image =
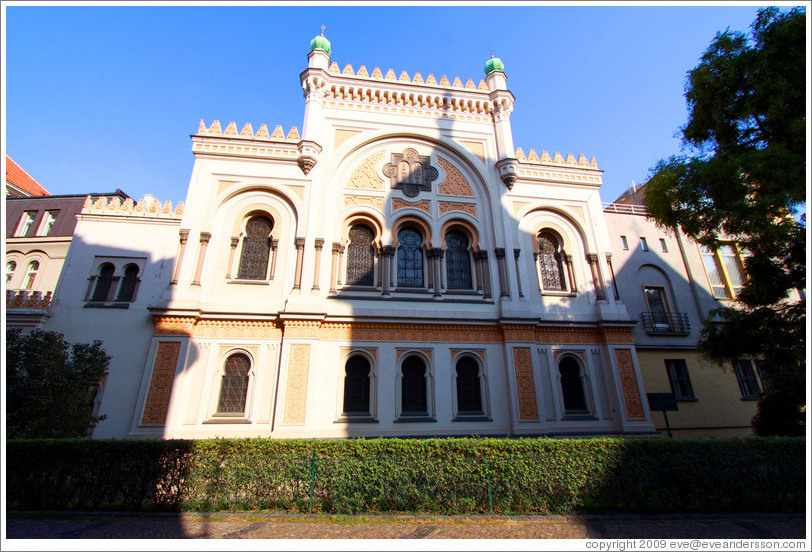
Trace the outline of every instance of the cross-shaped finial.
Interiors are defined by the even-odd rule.
[[[321,27],[322,31],[321,36],[325,35],[324,34],[325,27],[323,24]]]
[[[493,59],[494,55],[494,49],[492,46],[490,49],[491,53],[491,56]]]

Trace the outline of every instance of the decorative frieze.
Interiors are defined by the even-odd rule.
[[[283,424],[304,424],[305,420],[310,350],[310,344],[291,344],[289,348],[287,376],[285,395],[285,401],[283,413]]]
[[[630,419],[644,419],[645,415],[639,390],[638,382],[635,372],[633,358],[630,349],[615,349],[615,355],[627,416]]]
[[[452,195],[468,197],[474,197],[470,187],[464,176],[448,161],[438,156],[437,161],[445,173],[445,179],[438,187],[438,193],[448,195]]]
[[[377,163],[383,159],[384,153],[380,152],[367,158],[361,165],[357,167],[351,176],[347,186],[348,188],[378,190],[384,190],[384,182],[377,174],[375,170]]]
[[[158,342],[154,364],[143,412],[140,423],[144,425],[164,425],[172,389],[177,362],[180,350],[181,343],[176,341]]]
[[[349,207],[362,205],[371,207],[383,213],[383,197],[353,195],[344,195],[343,206],[345,209]]]
[[[430,200],[423,200],[415,202],[409,202],[399,198],[392,198],[392,212],[405,208],[410,208],[408,207],[419,209],[427,213],[430,213]]]
[[[538,412],[532,363],[531,350],[529,347],[513,347],[513,355],[519,416],[519,421],[538,421]]]
[[[439,204],[439,212],[441,216],[449,212],[457,211],[466,213],[474,217],[477,216],[476,204],[472,203],[450,202],[441,202]]]

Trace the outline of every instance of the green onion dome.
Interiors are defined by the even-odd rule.
[[[492,56],[486,63],[484,69],[486,76],[495,71],[504,72],[504,65],[501,59]]]
[[[329,41],[323,35],[319,35],[312,39],[310,44],[311,48],[311,52],[318,49],[323,51],[330,55],[331,51],[331,46]]]

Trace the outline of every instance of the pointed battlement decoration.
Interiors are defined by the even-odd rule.
[[[361,65],[356,75],[360,77],[369,77],[369,75],[365,66]]]
[[[383,79],[383,75],[379,67],[375,67],[371,76],[375,79]]]
[[[170,200],[162,204],[152,196],[149,195],[135,203],[132,198],[126,198],[122,204],[120,197],[105,198],[100,196],[94,203],[90,195],[86,199],[80,214],[104,215],[109,216],[129,216],[157,218],[180,219],[183,213],[184,203],[180,201],[174,210]]]
[[[565,158],[557,151],[552,159],[546,150],[542,150],[542,154],[539,156],[534,149],[531,149],[527,155],[523,152],[522,148],[516,148],[515,155],[518,161],[529,163],[565,165],[573,165],[581,167],[598,168],[594,155],[590,161],[587,160],[586,156],[582,154],[576,159],[573,153],[569,153]]]

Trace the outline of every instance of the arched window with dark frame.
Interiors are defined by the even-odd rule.
[[[8,261],[6,265],[6,284],[8,285],[12,278],[17,267],[17,263],[14,261]]]
[[[91,301],[103,302],[107,301],[110,294],[112,284],[114,279],[115,267],[112,263],[105,263],[100,266],[96,280],[95,287]]]
[[[460,358],[456,364],[456,381],[457,403],[458,414],[462,415],[483,414],[482,401],[482,393],[480,379],[480,369],[478,364],[475,359],[467,355]]]
[[[35,260],[29,263],[24,279],[23,285],[23,289],[28,290],[32,288],[40,267],[40,263]]]
[[[370,376],[371,370],[369,361],[362,355],[356,354],[349,358],[345,367],[345,372],[343,406],[343,414],[351,416],[370,415]]]
[[[473,286],[469,248],[469,241],[466,235],[461,231],[452,229],[445,234],[446,250],[445,255],[446,263],[447,289],[458,289],[471,290]]]
[[[416,229],[410,226],[407,226],[400,229],[397,235],[398,239],[397,260],[397,283],[398,287],[424,287],[423,262],[423,255],[422,246],[424,239],[422,234]]]
[[[129,302],[133,300],[139,279],[138,280],[139,268],[136,264],[128,264],[124,270],[124,275],[121,281],[116,301],[119,302]]]
[[[217,410],[221,414],[239,414],[245,412],[251,362],[248,356],[242,353],[237,353],[229,356],[226,360],[221,381]]]
[[[239,264],[238,279],[264,280],[266,278],[271,247],[271,231],[273,227],[273,221],[265,216],[253,216],[246,223]]]
[[[347,270],[346,281],[347,285],[370,286],[374,285],[374,244],[375,234],[367,225],[361,224],[355,224],[350,228],[349,235],[349,243],[347,247]]]
[[[580,364],[573,358],[569,356],[565,356],[559,363],[559,370],[561,378],[561,386],[564,405],[564,409],[566,413],[587,413],[588,409],[584,390]]]
[[[537,237],[539,269],[542,289],[546,291],[567,291],[564,269],[561,242],[558,236],[554,233],[550,231],[541,231]]]
[[[424,361],[421,357],[412,355],[406,358],[401,367],[402,378],[401,385],[401,410],[403,415],[428,415],[427,389],[426,372],[426,365]]]

